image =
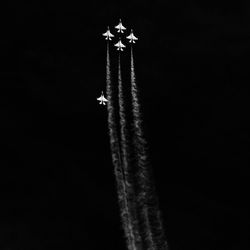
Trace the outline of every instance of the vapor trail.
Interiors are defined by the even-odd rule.
[[[119,141],[117,133],[117,126],[115,118],[115,114],[113,94],[112,86],[111,81],[110,62],[109,49],[109,45],[107,42],[107,52],[106,75],[106,90],[108,102],[107,101],[108,119],[108,125],[110,141],[110,145],[113,165],[114,165],[114,169],[116,180],[118,196],[118,201],[120,208],[121,218],[122,224],[127,242],[128,250],[134,250],[131,243],[132,241],[128,220],[128,206],[127,201],[126,188],[124,180],[124,176],[122,168],[122,164],[121,160],[120,151]]]
[[[115,116],[114,101],[113,97],[114,95],[111,82],[110,60],[109,51],[109,45],[107,42],[107,51],[106,74],[106,90],[108,102],[107,101],[108,121],[108,126],[110,139],[110,143],[112,159],[117,186],[118,197],[118,201],[120,208],[121,217],[122,225],[124,230],[128,248],[130,250],[135,250],[133,246],[133,238],[131,234],[131,230],[130,225],[128,218],[129,215],[127,199],[125,179],[122,167],[122,163],[121,159],[119,141],[117,131],[117,126]]]
[[[142,245],[141,238],[139,232],[136,205],[135,189],[133,173],[131,171],[131,164],[130,157],[131,157],[129,149],[129,142],[126,112],[125,113],[124,93],[122,81],[121,70],[120,54],[119,53],[118,66],[118,88],[119,106],[120,126],[121,134],[120,132],[121,138],[121,146],[122,160],[126,187],[127,189],[126,195],[127,193],[128,208],[128,212],[129,228],[130,226],[133,248],[133,249],[138,250],[142,249],[141,243]]]
[[[135,74],[133,52],[131,45],[131,85],[132,103],[134,142],[138,171],[137,173],[138,191],[138,207],[140,212],[140,216],[141,222],[143,226],[143,233],[145,242],[147,246],[147,250],[168,250],[167,240],[166,242],[160,211],[158,207],[158,201],[156,193],[151,174],[151,168],[150,163],[147,156],[146,147],[147,144],[143,133],[142,124],[142,120],[141,109],[138,96],[138,91]]]

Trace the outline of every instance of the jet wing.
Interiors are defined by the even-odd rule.
[[[97,98],[98,101],[101,101],[102,99],[102,97]]]
[[[138,40],[138,38],[133,35],[133,39],[135,40]]]
[[[121,43],[120,42],[120,47],[125,48],[126,46]]]
[[[108,100],[104,97],[103,96],[103,101],[107,102]]]
[[[125,30],[127,29],[121,24],[120,27],[120,29]]]
[[[125,38],[129,39],[132,39],[132,35],[130,33],[130,35]]]

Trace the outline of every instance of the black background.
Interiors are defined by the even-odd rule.
[[[126,250],[121,226],[109,146],[106,109],[95,101],[105,87],[106,43],[101,35],[109,24],[113,33],[120,17],[127,28],[132,28],[139,39],[134,48],[137,80],[140,91],[144,118],[145,131],[149,145],[149,154],[152,164],[167,236],[170,249],[247,249],[248,239],[248,215],[247,204],[249,195],[247,189],[249,178],[248,170],[249,160],[249,108],[250,5],[245,1],[230,2],[214,1],[164,1],[160,0],[152,1],[101,2],[93,0],[89,2],[77,1],[58,2],[32,1],[28,2],[10,1],[1,8],[0,56],[1,60],[0,105],[1,126],[0,140],[2,148],[0,155],[0,212],[0,249],[6,249],[117,249]],[[129,49],[123,52],[123,70],[128,72]],[[111,60],[115,61],[116,54],[113,48]]]

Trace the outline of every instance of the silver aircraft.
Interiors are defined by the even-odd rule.
[[[98,98],[96,99],[98,100],[100,105],[102,104],[105,105],[107,104],[105,103],[109,101],[104,97],[103,91],[102,90],[101,96]]]
[[[109,27],[108,25],[107,31],[105,33],[101,34],[107,38],[104,39],[109,40],[113,40],[111,38],[115,36],[110,32]]]
[[[115,44],[113,45],[118,48],[116,49],[122,51],[124,50],[122,49],[126,47],[123,43],[122,45],[121,39]]]
[[[126,29],[122,24],[121,19],[119,19],[119,24],[116,26],[114,27],[116,28],[118,33],[124,33],[124,29],[125,31]]]
[[[129,42],[131,43],[135,43],[135,40],[138,40],[138,38],[134,36],[132,28],[131,31],[130,35],[126,37],[126,38],[130,40]]]

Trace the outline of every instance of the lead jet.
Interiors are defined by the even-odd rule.
[[[104,103],[109,101],[104,97],[103,90],[102,93],[100,97],[96,99],[101,102],[99,102],[100,106],[101,104],[106,105],[106,103]]]
[[[121,39],[115,44],[113,45],[118,48],[116,49],[119,50],[123,51],[123,48],[127,47],[123,44],[122,45]]]
[[[131,43],[135,43],[135,40],[138,40],[138,38],[134,36],[132,28],[131,31],[130,35],[126,37],[126,38],[130,40],[129,42]]]
[[[121,33],[119,32],[124,33],[124,31],[122,31],[127,29],[122,25],[121,19],[119,19],[119,24],[116,26],[114,27],[119,30],[116,31],[119,33]]]
[[[105,33],[101,34],[106,37],[105,40],[113,40],[110,38],[114,37],[113,33],[112,35],[109,29],[109,25],[107,28],[107,31]]]

